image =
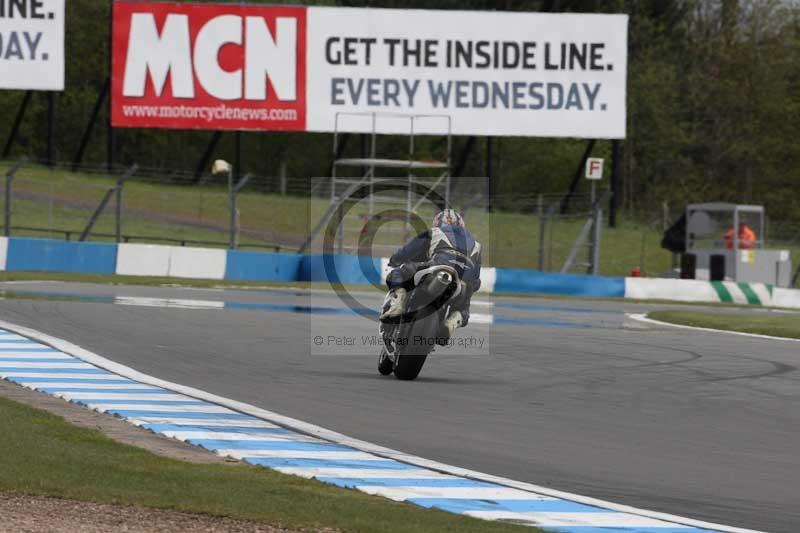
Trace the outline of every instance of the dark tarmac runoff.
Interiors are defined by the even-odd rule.
[[[470,326],[460,331],[461,343],[434,351],[416,381],[406,382],[378,375],[375,313],[383,297],[378,292],[353,294],[365,312],[355,314],[333,291],[202,289],[120,286],[51,282],[0,283],[0,319],[53,335],[148,374],[244,402],[387,447],[453,465],[619,503],[743,528],[792,533],[800,529],[800,343],[647,325],[630,319],[626,314],[681,306],[592,300],[475,296]],[[714,308],[714,312],[743,312],[739,310]]]

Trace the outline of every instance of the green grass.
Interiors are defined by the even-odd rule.
[[[293,528],[335,527],[344,531],[377,532],[391,531],[402,532],[445,531],[488,532],[537,531],[526,527],[484,521],[399,503],[268,470],[244,465],[207,465],[187,463],[157,456],[138,448],[114,442],[98,432],[72,426],[60,418],[0,397],[0,490],[113,504],[131,504],[246,519],[260,520]]]
[[[791,338],[800,338],[800,314],[787,314],[770,312],[765,314],[741,313],[714,313],[687,311],[665,311],[650,312],[648,316],[656,320],[678,324],[699,327]]]
[[[134,242],[161,242],[159,238],[213,241],[225,248],[228,238],[229,216],[226,189],[220,183],[197,185],[158,184],[134,179],[126,183],[124,190],[122,235],[145,236]],[[71,231],[75,240],[107,189],[115,184],[115,178],[102,175],[75,173],[36,166],[25,166],[18,173],[14,183],[15,198],[12,209],[12,225],[40,227]],[[246,189],[239,196],[241,246],[280,244],[290,250],[298,247],[329,205],[327,198],[309,198],[262,193]],[[484,245],[484,263],[489,266],[528,268],[539,268],[540,228],[539,219],[533,214],[509,212],[488,213],[474,207],[465,213],[469,228]],[[601,258],[600,273],[606,275],[626,275],[637,265],[649,275],[659,275],[670,268],[670,254],[660,248],[661,228],[620,215],[617,228],[604,227],[601,236]],[[561,218],[552,222],[546,235],[544,270],[559,271],[585,221],[580,218]],[[112,240],[97,233],[115,234],[113,198],[98,221],[90,240]],[[392,246],[380,249],[379,254],[385,255],[400,242],[401,235],[379,232],[376,242]],[[63,233],[16,231],[17,236],[64,238]],[[421,212],[420,217],[426,222],[433,213]],[[348,233],[349,242],[355,243],[356,233]],[[9,165],[0,162],[0,173],[4,173]],[[578,260],[583,261],[589,250],[582,250]],[[357,207],[353,214],[364,215],[365,210]],[[800,254],[800,247],[789,248]],[[770,243],[774,247],[784,247],[779,243]]]

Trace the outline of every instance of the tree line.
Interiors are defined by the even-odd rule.
[[[772,219],[800,223],[800,204],[795,199],[800,153],[800,5],[795,0],[401,0],[371,1],[326,1],[325,5],[528,11],[629,13],[628,135],[622,146],[622,188],[617,195],[622,208],[635,213],[656,213],[664,201],[679,207],[690,201],[727,201],[765,204]],[[108,76],[108,38],[111,3],[92,0],[67,1],[66,55],[66,91],[57,95],[56,153],[59,163],[70,164],[94,103]],[[585,148],[585,139],[500,138],[494,141],[491,164],[496,178],[493,188],[503,206],[502,198],[531,198],[540,193],[565,192]],[[298,181],[328,174],[333,140],[329,134],[267,132],[242,134],[245,170],[257,176],[255,186],[272,187],[279,171]],[[135,161],[155,176],[184,176],[195,168],[213,133],[200,131],[122,130],[117,133],[115,152],[119,165]],[[32,100],[11,157],[44,158],[47,101],[38,93]],[[484,176],[486,169],[486,139],[456,138],[453,151],[461,176]],[[107,105],[82,162],[89,167],[102,167],[106,160]],[[0,141],[5,141],[24,93],[4,90],[0,94]],[[225,133],[216,147],[216,156],[232,158],[234,135]],[[608,142],[597,142],[593,155],[609,156]],[[360,143],[353,139],[348,150],[359,151]]]

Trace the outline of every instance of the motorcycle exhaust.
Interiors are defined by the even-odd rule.
[[[438,271],[425,285],[425,291],[432,300],[441,296],[453,282],[453,278],[452,274],[446,271]]]

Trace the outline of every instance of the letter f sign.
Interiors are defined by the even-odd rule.
[[[585,171],[585,175],[586,179],[593,180],[601,180],[603,173],[603,165],[604,161],[603,158],[587,158],[586,162]]]

